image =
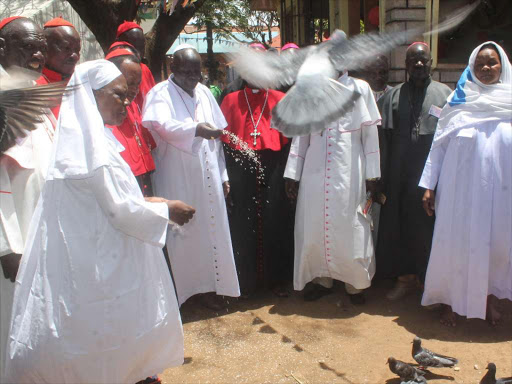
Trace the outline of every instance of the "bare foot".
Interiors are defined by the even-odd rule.
[[[443,305],[443,309],[441,314],[440,323],[444,325],[450,327],[455,327],[456,325],[456,315],[452,310],[451,306],[445,305]]]
[[[490,295],[489,297],[488,295],[487,307],[487,311],[486,318],[490,325],[495,326],[499,325],[501,321],[501,315],[497,308],[497,301],[498,301],[494,296]]]

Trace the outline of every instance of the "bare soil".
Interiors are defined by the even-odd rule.
[[[366,291],[367,304],[353,307],[341,285],[336,285],[334,293],[315,302],[304,302],[301,293],[294,292],[289,298],[277,298],[269,292],[246,300],[229,299],[229,307],[219,314],[203,307],[193,298],[182,306],[185,340],[185,365],[169,369],[160,375],[164,384],[177,383],[342,383],[400,384],[400,380],[390,372],[386,362],[389,356],[414,364],[411,356],[412,340],[415,335],[423,338],[423,346],[444,355],[457,357],[460,361],[457,370],[448,368],[432,369],[426,377],[429,383],[478,383],[484,374],[488,362],[494,362],[498,368],[498,377],[512,376],[512,304],[506,300],[500,303],[503,314],[503,324],[493,328],[484,320],[458,318],[458,326],[452,329],[439,324],[439,312],[427,310],[420,305],[421,292],[414,293],[398,302],[389,302],[384,296],[392,282],[382,280]]]

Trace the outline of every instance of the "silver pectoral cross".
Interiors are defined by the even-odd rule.
[[[253,145],[256,146],[257,144],[257,137],[261,135],[261,133],[257,131],[257,128],[255,128],[253,132],[249,135],[253,137]]]

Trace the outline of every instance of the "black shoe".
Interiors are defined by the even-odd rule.
[[[361,305],[365,304],[366,300],[365,299],[364,293],[360,293],[356,294],[350,294],[349,296],[350,300],[353,305]]]
[[[315,284],[312,289],[305,293],[304,296],[304,301],[315,301],[321,298],[322,297],[330,294],[333,293],[332,289],[326,288],[320,285],[316,284]]]

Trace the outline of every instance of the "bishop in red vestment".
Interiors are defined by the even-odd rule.
[[[116,36],[116,41],[121,42],[126,42],[132,45],[137,51],[141,60],[142,80],[140,84],[139,91],[135,101],[142,111],[146,95],[155,85],[155,80],[150,70],[147,65],[143,63],[145,52],[145,37],[141,26],[133,22],[126,21],[120,25],[119,25]]]
[[[48,50],[45,65],[42,71],[42,76],[37,80],[37,84],[42,85],[69,80],[74,71],[75,66],[80,59],[81,41],[80,37],[74,25],[60,17],[58,17],[47,22],[44,26],[44,33],[47,43]],[[51,109],[57,120],[60,108],[60,104]]]
[[[229,215],[232,240],[241,291],[245,295],[252,294],[259,288],[271,288],[279,296],[286,296],[285,282],[291,280],[293,265],[293,211],[285,195],[283,176],[289,149],[288,139],[271,127],[271,111],[284,95],[281,91],[263,90],[246,87],[242,90],[226,95],[222,103],[221,109],[228,123],[227,130],[235,134],[256,151],[264,169],[263,174],[245,158],[240,159],[240,153],[234,144],[230,143],[228,138],[224,135],[226,164],[231,184]]]
[[[153,196],[150,174],[155,168],[151,150],[156,147],[156,143],[148,130],[142,126],[142,120],[141,111],[135,100],[135,97],[139,91],[139,84],[141,81],[141,71],[139,59],[129,51],[124,49],[118,49],[109,53],[105,58],[116,64],[127,80],[128,88],[128,96],[131,103],[127,108],[127,116],[121,125],[113,127],[112,132],[125,149],[124,151],[120,153],[123,158],[130,167],[138,182],[144,196]]]

